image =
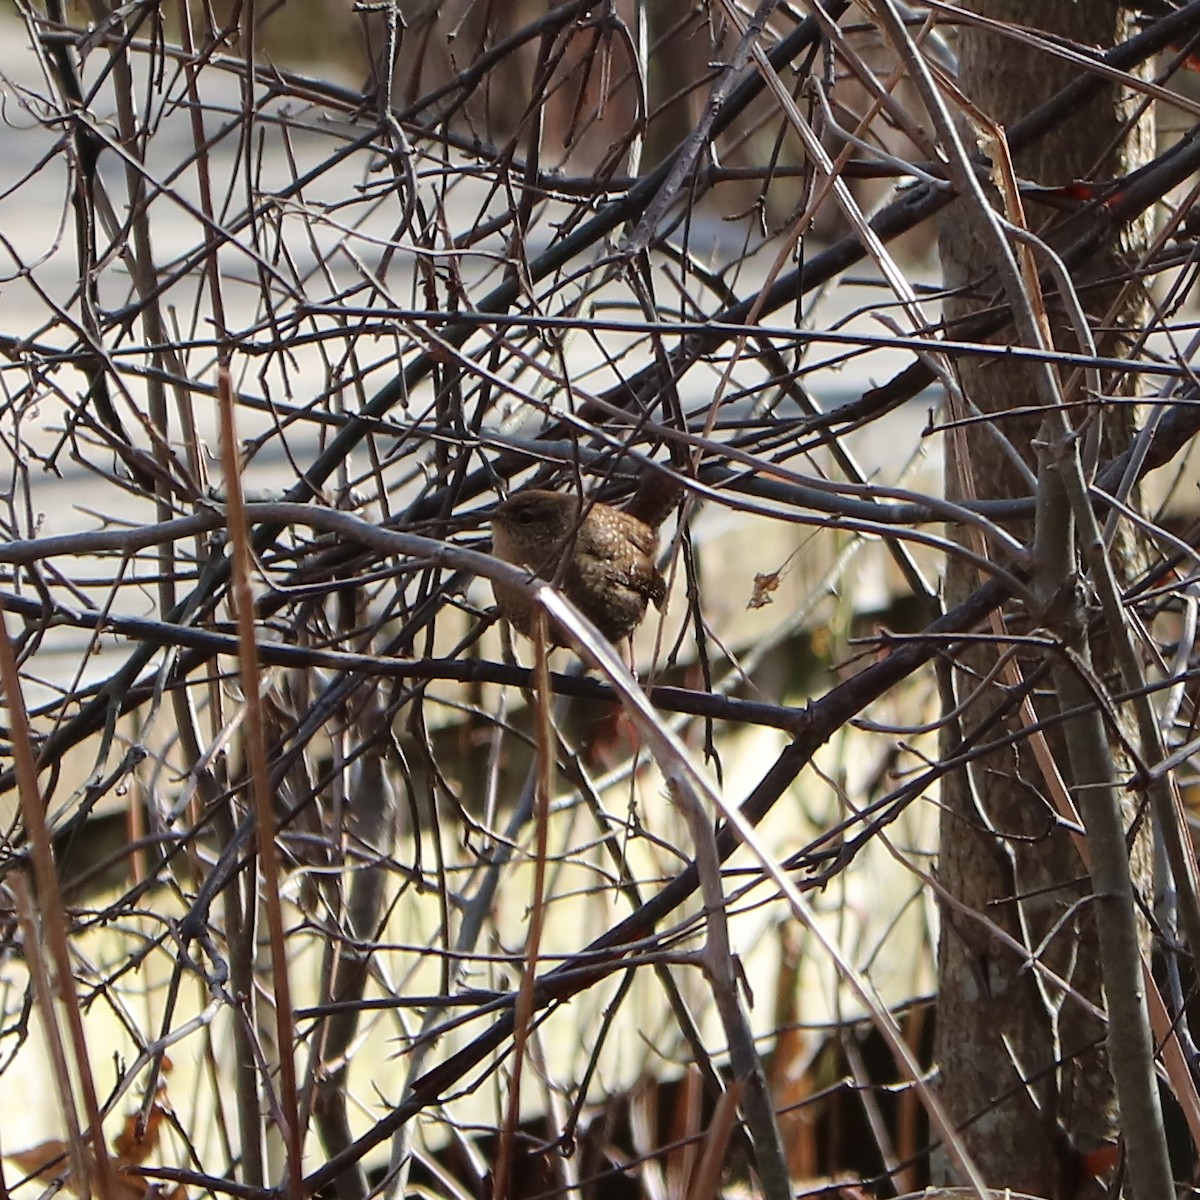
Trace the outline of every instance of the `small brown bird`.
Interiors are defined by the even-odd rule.
[[[532,489],[515,494],[497,508],[492,517],[494,555],[511,564],[528,568],[545,580],[559,580],[563,593],[614,644],[631,635],[643,619],[650,600],[660,609],[666,593],[666,583],[654,563],[659,539],[655,528],[635,516],[597,501],[585,507],[575,495]],[[493,588],[500,611],[513,628],[526,636],[533,636],[533,607],[527,595],[495,582]],[[565,644],[554,629],[551,633],[553,644]]]

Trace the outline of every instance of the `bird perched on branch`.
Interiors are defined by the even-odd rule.
[[[630,636],[643,619],[650,600],[661,610],[667,587],[655,564],[658,541],[657,527],[630,513],[599,502],[583,503],[577,495],[534,489],[516,493],[497,507],[491,518],[494,555],[508,563],[530,569],[543,579],[558,582],[565,596],[614,644]],[[534,625],[533,603],[522,591],[494,582],[493,588],[501,613],[517,632],[532,637]],[[559,632],[551,628],[552,644],[565,644]]]

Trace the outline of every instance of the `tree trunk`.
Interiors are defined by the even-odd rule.
[[[1049,1196],[1075,1196],[1080,1189],[1079,1151],[1114,1132],[1114,1096],[1104,1048],[1104,1028],[1076,1002],[1054,991],[981,923],[944,904],[939,952],[940,988],[936,1050],[945,1102],[989,1184]],[[1089,890],[1086,870],[1055,814],[1025,746],[992,754],[945,781],[939,880],[965,907],[1012,936],[1091,1001],[1102,1005],[1098,952],[1085,898]],[[1146,160],[1153,150],[1153,128],[1147,117],[1127,129],[1135,108],[1130,94],[1113,87],[1015,161],[1017,176],[1047,185],[1110,178]],[[1074,79],[1081,68],[992,32],[964,25],[959,32],[960,86],[987,117],[1006,126]],[[989,427],[970,425],[947,446],[947,493],[953,496],[1005,497],[1030,493],[1030,483],[998,448],[995,432],[1003,433],[1030,466],[1040,415],[1007,415]],[[965,6],[989,18],[1046,31],[1087,47],[1107,47],[1129,35],[1131,12],[1110,0],[975,0]],[[948,209],[939,232],[945,284],[958,293],[944,306],[948,319],[962,316],[999,300],[997,279],[986,271],[993,254],[978,222],[961,202]],[[1122,255],[1146,239],[1147,227],[1123,230],[1124,243],[1096,259],[1077,284],[1101,354],[1120,354],[1120,326],[1139,319],[1136,292],[1113,320],[1117,288],[1086,289],[1087,280],[1118,272]],[[1002,679],[977,691],[997,658],[991,649],[963,654],[944,676],[946,710],[972,697],[964,714],[946,728],[947,746],[979,726],[1008,696]],[[1037,406],[1027,372],[1004,363],[965,359],[958,366],[967,400],[987,414]],[[979,584],[977,569],[952,559],[946,576],[947,603],[953,605]],[[1133,407],[1109,406],[1104,413],[1105,456],[1128,437]],[[1027,202],[1028,226],[1053,244],[1062,215]],[[1049,300],[1056,349],[1080,351],[1053,296]],[[1036,626],[1036,614],[1006,613],[1008,632],[1019,634]],[[1042,661],[1033,652],[1018,661],[1027,680]],[[1105,395],[1126,391],[1123,378],[1106,378]],[[1144,855],[1139,854],[1134,883],[1145,882]],[[1098,671],[1107,675],[1103,645],[1096,647]],[[1066,757],[1052,741],[1064,774]],[[1031,528],[1012,528],[1025,540]]]

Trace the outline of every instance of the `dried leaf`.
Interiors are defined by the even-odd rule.
[[[747,605],[748,609],[756,609],[764,607],[772,603],[773,599],[772,593],[779,588],[781,577],[781,572],[777,571],[770,573],[756,573],[752,595]]]
[[[139,1114],[133,1114],[126,1118],[123,1128],[112,1141],[120,1165],[133,1165],[145,1163],[157,1146],[160,1128],[167,1115],[165,1110],[160,1104],[154,1104],[150,1110],[145,1129],[139,1134],[138,1128]]]
[[[68,1144],[56,1139],[51,1139],[28,1149],[7,1154],[8,1158],[29,1175],[46,1180],[62,1179],[69,1186]]]

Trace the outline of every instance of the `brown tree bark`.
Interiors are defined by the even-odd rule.
[[[1115,1132],[1115,1102],[1104,1049],[1104,1027],[1078,1003],[1043,984],[1022,958],[956,906],[943,905],[939,954],[940,988],[936,1050],[945,1102],[989,1183],[1051,1197],[1079,1195],[1078,1151]],[[1093,1002],[1102,1004],[1098,952],[1087,906],[1087,872],[1045,793],[1038,769],[1024,748],[995,753],[948,780],[942,794],[940,881],[962,905],[1007,932]],[[987,413],[1005,414],[990,427],[972,426],[947,447],[947,494],[998,497],[1029,494],[1030,482],[1000,450],[994,431],[1002,432],[1031,467],[1039,416],[1012,413],[1037,406],[1027,373],[1003,363],[971,360],[960,363],[960,381],[968,401]],[[1018,177],[1046,184],[1112,178],[1147,160],[1153,149],[1153,127],[1146,116],[1130,127],[1136,104],[1128,92],[1115,86],[1015,162]],[[960,85],[987,117],[1006,126],[1075,78],[1080,68],[995,32],[964,25],[959,32]],[[994,20],[1040,29],[1088,47],[1106,47],[1130,35],[1131,11],[1110,0],[973,0],[967,7]],[[960,202],[947,211],[940,227],[940,249],[947,286],[960,291],[944,307],[950,319],[998,300],[998,283],[986,270],[992,254],[978,221]],[[1140,299],[1111,287],[1085,288],[1088,281],[1118,270],[1124,256],[1146,238],[1145,227],[1129,230],[1076,282],[1101,353],[1120,353],[1120,325],[1137,318]],[[945,671],[944,700],[947,711],[969,697],[997,660],[994,652],[975,651]],[[946,732],[947,746],[988,718],[1007,695],[999,680],[980,691]],[[1104,414],[1106,453],[1129,437],[1133,407],[1108,406]],[[976,569],[952,560],[946,581],[947,604],[956,603],[979,584]],[[1061,216],[1031,203],[1026,210],[1030,226],[1052,243]],[[1052,298],[1055,344],[1062,350],[1080,350]],[[1008,632],[1021,633],[1036,625],[1036,615],[1008,612]],[[1040,663],[1032,653],[1019,659],[1027,679]],[[1124,379],[1106,378],[1105,394],[1126,390]]]

